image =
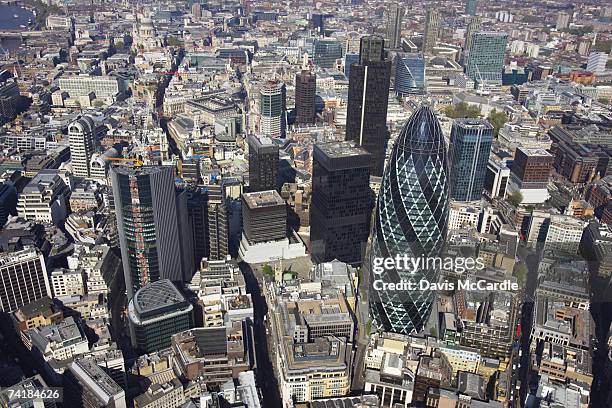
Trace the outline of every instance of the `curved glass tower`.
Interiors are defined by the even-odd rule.
[[[371,239],[366,256],[365,268],[368,268],[370,311],[376,325],[383,330],[407,334],[420,331],[428,319],[435,296],[435,291],[419,289],[419,281],[424,280],[436,283],[439,277],[439,265],[424,265],[414,268],[408,264],[390,267],[380,267],[380,258],[423,259],[427,257],[437,257],[442,250],[446,237],[448,218],[448,168],[445,144],[440,125],[432,109],[424,105],[417,109],[404,126],[396,141],[389,161],[386,166],[378,199]],[[381,289],[381,283],[413,282],[413,289],[391,290]]]

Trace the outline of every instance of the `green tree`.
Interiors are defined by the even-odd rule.
[[[523,197],[521,192],[519,191],[515,191],[515,192],[508,195],[507,197],[507,201],[516,208],[523,201]]]
[[[598,102],[603,104],[606,105],[610,103],[610,99],[603,97],[598,99]]]
[[[522,263],[517,263],[514,268],[514,274],[516,277],[520,288],[522,288],[525,286],[527,278],[527,274],[528,270],[525,264],[521,262]]]
[[[446,107],[444,111],[446,115],[450,118],[477,118],[481,116],[481,111],[480,107],[473,106],[468,104],[464,102],[460,102],[455,105],[450,105]]]
[[[503,127],[508,120],[508,117],[506,113],[502,111],[498,111],[494,108],[490,113],[487,119],[490,122],[494,129],[494,136],[497,137],[500,129]]]
[[[262,268],[263,275],[268,277],[272,280],[274,280],[274,272],[271,266],[267,264],[265,264]]]

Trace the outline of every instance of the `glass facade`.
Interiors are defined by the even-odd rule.
[[[458,201],[466,201],[481,200],[493,136],[493,128],[486,120],[464,119],[454,121],[451,133],[449,154],[451,163],[450,180],[450,190],[451,198]]]
[[[423,267],[413,270],[385,268],[382,273],[376,273],[374,266],[375,258],[393,258],[406,255],[410,258],[438,256],[444,246],[448,220],[448,185],[447,180],[448,168],[445,144],[440,125],[432,109],[424,105],[417,109],[404,126],[394,146],[390,159],[387,164],[378,198],[371,240],[366,256],[366,268],[370,269],[364,276],[368,278],[370,311],[376,325],[383,330],[406,334],[420,331],[428,319],[435,296],[435,291],[418,290],[418,282],[422,280],[436,283],[440,274],[437,267]],[[411,282],[417,285],[416,290],[380,290],[375,281],[390,283]]]
[[[502,73],[504,66],[504,55],[508,36],[506,33],[494,32],[476,32],[472,34],[466,66],[466,74],[469,78],[479,82],[484,81],[498,81],[501,85]]]
[[[341,59],[343,55],[341,43],[335,40],[323,39],[317,39],[314,44],[314,52],[313,59],[315,64],[322,68],[334,68],[337,59]]]
[[[416,55],[406,55],[402,56],[398,56],[396,60],[395,71],[395,90],[397,95],[420,94],[424,93],[425,85],[425,63],[423,57]]]

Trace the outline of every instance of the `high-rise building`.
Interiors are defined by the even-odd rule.
[[[194,2],[191,8],[192,14],[194,18],[195,21],[197,21],[202,17],[201,8],[201,4],[198,2],[195,3]]]
[[[428,8],[426,13],[425,32],[424,30],[423,43],[422,50],[424,54],[431,54],[437,42],[440,28],[440,18],[438,10],[434,8]]]
[[[394,85],[396,94],[402,96],[413,94],[423,94],[425,90],[425,59],[420,55],[406,54],[396,56],[395,71],[395,81]]]
[[[370,310],[376,325],[383,330],[407,334],[420,331],[429,317],[435,298],[435,291],[419,289],[419,281],[437,282],[439,275],[439,266],[427,264],[414,269],[401,269],[396,265],[389,268],[381,267],[379,260],[393,258],[397,256],[420,257],[435,257],[439,255],[445,242],[448,225],[449,200],[448,193],[448,166],[444,139],[440,125],[431,107],[424,105],[417,109],[403,127],[396,141],[384,174],[377,202],[371,240],[366,254],[365,267],[369,270],[364,275],[369,281]],[[415,289],[388,291],[381,288],[381,284],[405,282],[415,285]]]
[[[466,70],[466,75],[471,79],[480,83],[489,81],[501,84],[502,73],[504,66],[504,56],[508,35],[500,32],[473,32],[465,66]]]
[[[361,39],[360,48],[360,61],[351,66],[349,82],[346,130],[346,140],[351,140],[369,152],[372,156],[371,174],[377,176],[382,175],[384,164],[388,131],[386,123],[391,69],[391,61],[385,55],[383,38],[376,36],[366,36]]]
[[[128,316],[132,346],[142,353],[149,353],[171,346],[171,336],[175,334],[192,328],[194,324],[193,307],[172,282],[166,279],[162,279],[144,286],[138,290],[130,301],[128,307]]]
[[[493,128],[486,120],[466,119],[459,119],[454,122],[451,132],[449,153],[450,159],[450,172],[449,185],[451,198],[458,201],[468,201],[481,200],[493,136]]]
[[[605,73],[608,59],[609,57],[608,53],[604,52],[591,52],[588,57],[588,60],[586,70],[596,75],[600,75]]]
[[[389,41],[388,48],[395,49],[400,48],[401,44],[401,30],[402,22],[404,11],[403,7],[398,3],[393,3],[388,7],[387,14],[387,26],[386,28],[387,38]]]
[[[334,68],[337,60],[341,59],[343,55],[342,46],[339,41],[332,39],[316,39],[313,46],[313,60],[315,64],[322,68]]]
[[[64,390],[64,406],[68,408],[95,407],[122,408],[127,407],[125,396],[125,391],[91,358],[84,358],[73,361],[64,373],[63,382]]]
[[[558,14],[556,22],[556,28],[557,30],[561,30],[565,29],[569,27],[570,20],[571,18],[570,14],[569,14],[565,12],[562,12]]]
[[[476,32],[480,31],[482,24],[482,18],[475,15],[467,25],[465,44],[464,49],[465,53],[468,53],[471,46],[472,38],[472,34],[476,33]]]
[[[260,92],[261,101],[260,110],[260,130],[265,136],[272,137],[279,137],[284,138],[286,133],[286,88],[284,83],[274,80],[265,82]]]
[[[265,242],[274,240],[283,239],[287,236],[287,211],[285,202],[276,190],[271,190],[252,193],[246,193],[242,195],[242,206],[243,236],[251,243]]]
[[[279,162],[279,147],[270,138],[263,136],[249,135],[247,139],[249,151],[248,155],[249,167],[249,192],[277,189],[277,182]]]
[[[465,10],[465,14],[472,15],[470,16],[475,16],[477,13],[478,0],[466,0]]]
[[[29,247],[22,250],[0,255],[0,311],[7,313],[13,312],[21,307],[44,297],[52,297],[50,285],[45,265],[45,261],[42,254],[32,247]]]
[[[187,231],[179,231],[179,216],[177,207],[173,168],[168,166],[119,167],[111,168],[112,185],[118,232],[128,299],[132,298],[134,292],[143,286],[160,279],[170,279],[174,281],[182,281],[194,271],[183,271],[183,250],[179,236]]]
[[[74,176],[86,178],[90,177],[90,164],[92,156],[94,152],[95,144],[95,124],[92,118],[88,116],[82,116],[68,126],[68,134],[72,167]]]
[[[310,20],[311,26],[315,31],[318,35],[324,35],[325,30],[324,29],[324,25],[325,15],[320,13],[313,13]]]
[[[304,70],[296,74],[295,95],[296,121],[295,119],[295,124],[310,124],[314,123],[315,117],[315,107],[316,85],[316,75],[312,72]]]
[[[346,78],[350,78],[350,69],[352,64],[354,63],[358,63],[359,61],[359,54],[357,53],[346,53],[344,57],[344,73],[346,77]]]
[[[229,253],[229,220],[225,194],[221,185],[207,185],[208,203],[208,229],[209,251],[209,258],[212,260],[222,260],[226,258]]]
[[[372,204],[369,183],[371,155],[365,149],[357,147],[351,142],[332,142],[321,144],[314,144],[313,152],[312,198],[310,212],[310,229],[311,255],[315,263],[329,262],[335,259],[351,264],[361,263],[369,233]]]

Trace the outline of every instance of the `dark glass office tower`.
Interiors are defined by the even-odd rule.
[[[316,13],[311,14],[311,18],[310,22],[312,27],[315,31],[316,33],[320,35],[324,35],[324,24],[325,16],[324,14]]]
[[[296,124],[312,124],[315,120],[315,107],[316,85],[316,75],[309,71],[304,70],[296,74],[295,95],[296,117]]]
[[[275,189],[277,188],[277,182],[279,162],[279,150],[278,145],[274,144],[270,138],[263,136],[249,135],[247,140],[249,148],[248,158],[249,164],[249,191],[261,191]]]
[[[407,54],[399,54],[396,59],[395,70],[395,91],[397,95],[403,96],[413,94],[423,94],[425,90],[425,62],[423,57],[419,55]]]
[[[378,36],[366,36],[361,39],[360,48],[360,58],[358,63],[353,63],[350,70],[346,130],[346,140],[351,140],[369,152],[372,156],[371,175],[381,176],[383,172],[388,131],[386,125],[391,69],[391,61],[386,58],[384,50],[384,39]]]
[[[208,228],[209,250],[209,256],[211,260],[222,260],[226,258],[229,253],[229,223],[228,208],[224,191],[221,185],[207,185],[208,203]]]
[[[453,124],[451,133],[449,153],[450,159],[450,197],[458,201],[466,201],[481,200],[493,136],[493,128],[486,120],[466,119],[457,119]]]
[[[116,213],[117,225],[127,292],[129,300],[137,290],[147,284],[163,278],[181,282],[188,272],[183,271],[182,252],[179,236],[179,222],[174,181],[174,169],[168,166],[143,166],[141,167],[112,167],[111,172],[113,194]]]
[[[322,68],[334,68],[337,60],[342,58],[343,55],[342,46],[340,42],[334,39],[318,39],[314,41],[313,50],[313,60],[315,64]]]
[[[318,263],[331,261],[335,259],[354,265],[361,263],[369,233],[372,202],[369,184],[371,155],[364,148],[356,147],[353,142],[333,142],[321,144],[315,144],[313,148],[313,171],[312,200],[310,212],[310,223],[311,227],[310,238],[313,262]]]
[[[413,270],[408,269],[386,268],[376,271],[375,258],[393,258],[406,255],[411,258],[440,256],[446,237],[448,218],[448,187],[447,180],[448,168],[445,144],[440,125],[432,109],[428,106],[421,106],[413,114],[400,132],[385,170],[377,203],[371,240],[364,262],[367,270],[364,276],[368,279],[370,310],[376,324],[382,330],[406,334],[420,331],[428,319],[435,297],[435,291],[418,289],[419,281],[437,282],[439,275],[439,265],[423,265]],[[388,283],[398,283],[403,280],[417,285],[415,290],[382,290],[375,284],[376,280]]]

